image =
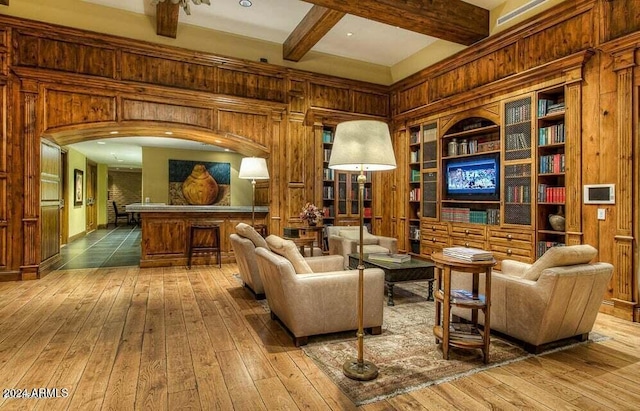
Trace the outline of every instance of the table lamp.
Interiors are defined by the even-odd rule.
[[[363,231],[364,220],[363,209],[363,197],[366,178],[365,172],[396,169],[396,163],[388,125],[384,122],[372,120],[356,120],[339,123],[336,128],[334,141],[328,167],[331,169],[360,172],[357,180],[359,189],[358,199],[359,203],[359,262],[358,267],[359,273],[357,299],[358,297],[357,359],[348,359],[343,365],[343,373],[349,378],[362,381],[374,380],[378,374],[378,368],[372,363],[363,359],[364,332],[364,294]]]
[[[265,158],[249,157],[242,158],[238,177],[241,179],[250,179],[252,186],[252,226],[255,226],[255,190],[256,180],[262,180],[269,179],[269,174]]]

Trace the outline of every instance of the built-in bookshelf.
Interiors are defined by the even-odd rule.
[[[537,92],[537,194],[536,239],[537,243],[536,254],[538,258],[551,247],[565,245],[566,231],[564,225],[564,216],[566,192],[565,181],[565,114],[564,87],[560,87]]]
[[[327,168],[330,160],[334,137],[334,129],[331,127],[324,127],[322,131],[323,153],[323,183],[322,204],[324,217],[323,218],[324,224],[333,224],[335,219],[335,170]]]
[[[451,127],[442,137],[441,155],[442,189],[440,220],[446,222],[500,225],[500,198],[499,185],[501,138],[500,133],[500,126],[487,119],[476,117],[471,117],[460,121]]]
[[[502,169],[504,174],[502,191],[503,207],[503,224],[509,224],[530,226],[532,219],[532,206],[533,202],[532,185],[532,125],[532,99],[530,95],[525,97],[505,102],[504,107],[504,148]]]

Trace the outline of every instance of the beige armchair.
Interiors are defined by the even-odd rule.
[[[329,254],[334,255],[342,255],[344,258],[345,269],[348,268],[349,259],[347,255],[359,252],[359,226],[326,226],[329,245]],[[379,236],[370,234],[366,226],[363,226],[363,253],[397,253],[397,239],[391,237]]]
[[[293,334],[295,346],[305,345],[309,336],[358,329],[357,310],[358,270],[343,270],[343,258],[339,256],[312,257],[303,259],[294,245],[284,245],[290,251],[284,252],[294,259],[296,268],[290,259],[263,248],[255,249],[260,273],[271,312],[272,319],[278,319]],[[380,334],[383,321],[384,272],[379,269],[366,269],[364,276],[364,293],[366,303],[364,309],[364,328],[369,329],[372,334]],[[300,264],[302,259],[306,265]]]
[[[543,345],[568,338],[577,338],[585,341],[593,326],[613,271],[613,265],[604,262],[589,263],[597,254],[597,250],[588,244],[552,248],[532,265],[510,260],[502,260],[502,272],[493,271],[491,290],[491,331],[498,331],[525,343],[525,348],[532,352],[539,352]],[[468,281],[470,276],[461,276],[454,273],[453,288],[461,288],[461,280]],[[469,319],[468,310],[454,310],[454,314]],[[479,283],[484,285],[484,278]]]
[[[264,288],[261,280],[254,251],[258,247],[268,248],[267,244],[264,238],[250,225],[243,223],[239,223],[236,227],[236,233],[230,234],[230,239],[239,271],[239,274],[245,287],[249,288],[255,295],[256,299],[265,299]]]

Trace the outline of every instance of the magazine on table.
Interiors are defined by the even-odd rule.
[[[390,262],[399,263],[407,262],[411,260],[411,256],[407,254],[385,253],[373,253],[368,255],[368,259],[374,260]]]

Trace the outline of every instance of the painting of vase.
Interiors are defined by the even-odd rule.
[[[169,160],[169,203],[173,205],[205,205],[230,206],[230,174],[231,170],[230,163],[209,162],[180,160]]]

